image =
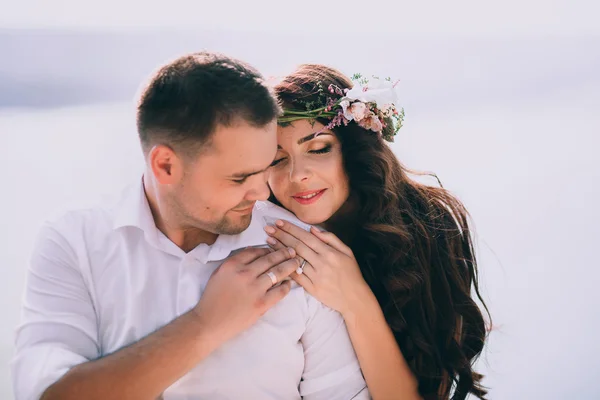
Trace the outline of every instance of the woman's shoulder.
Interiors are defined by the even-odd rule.
[[[255,215],[263,219],[266,224],[274,224],[277,219],[282,219],[290,222],[308,231],[310,230],[311,225],[305,223],[300,220],[291,212],[286,209],[268,201],[258,201],[255,206]]]

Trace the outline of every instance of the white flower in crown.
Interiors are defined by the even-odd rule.
[[[376,103],[380,109],[384,110],[390,108],[390,106],[398,103],[398,96],[395,88],[396,84],[388,80],[381,80],[377,78],[373,78],[365,86],[357,84],[345,94],[344,100],[355,101],[357,100],[366,103]]]

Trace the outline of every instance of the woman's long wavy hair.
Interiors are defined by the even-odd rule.
[[[418,380],[420,393],[426,399],[465,399],[470,393],[484,400],[487,392],[481,384],[482,376],[473,370],[473,363],[482,351],[487,334],[486,325],[480,308],[471,295],[472,290],[489,316],[489,312],[479,293],[476,261],[467,212],[463,204],[443,188],[424,185],[410,178],[413,173],[404,167],[379,135],[365,130],[354,123],[332,129],[341,142],[344,167],[350,183],[350,196],[359,208],[352,218],[356,218],[356,232],[349,244],[357,259],[365,279],[378,299],[403,355]],[[331,84],[344,88],[352,88],[352,81],[336,70],[322,65],[307,64],[301,66],[276,86],[275,91],[284,109],[299,109],[298,103],[317,100],[319,87],[326,88]],[[326,125],[329,120],[319,120]]]

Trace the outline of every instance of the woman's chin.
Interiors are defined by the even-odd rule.
[[[296,217],[305,223],[312,225],[319,225],[323,223],[329,219],[330,215],[325,215],[317,210],[316,209],[314,213],[309,210],[294,210]]]

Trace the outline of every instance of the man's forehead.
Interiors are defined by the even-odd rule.
[[[266,168],[272,161],[276,152],[277,141],[275,124],[270,131],[268,127],[260,128],[253,127],[247,123],[230,126],[221,126],[216,129],[211,139],[210,147],[203,156],[205,167],[209,164],[211,169],[232,174],[244,171],[255,171]]]
[[[214,131],[211,138],[212,145],[222,153],[233,152],[238,148],[242,148],[251,144],[255,144],[259,146],[264,145],[268,145],[270,141],[276,141],[276,121],[261,127],[257,127],[245,122],[237,122],[230,125],[218,125]]]

